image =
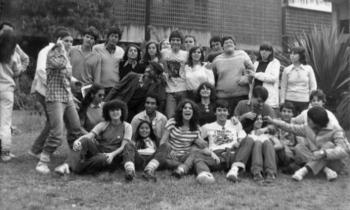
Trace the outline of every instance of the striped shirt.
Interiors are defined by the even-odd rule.
[[[170,133],[169,137],[169,141],[168,141],[172,148],[172,154],[176,155],[177,156],[181,156],[189,153],[191,149],[191,147],[195,139],[196,139],[200,136],[200,132],[199,129],[195,131],[186,130],[186,131],[181,129],[181,128],[175,126],[175,122],[174,118],[172,118],[166,123],[165,127]]]
[[[72,69],[68,57],[64,51],[59,52],[55,49],[48,52],[47,59],[46,67],[47,79],[47,84],[46,101],[53,102],[61,102],[66,103],[70,100],[72,100],[72,96],[70,86],[70,82],[72,74]]]

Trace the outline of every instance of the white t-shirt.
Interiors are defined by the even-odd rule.
[[[171,50],[165,49],[161,51],[162,57],[166,62],[167,63],[168,73],[166,91],[168,93],[184,91],[186,91],[186,82],[184,68],[185,64],[187,61],[188,54],[186,51],[180,50],[179,52],[175,53]]]
[[[197,90],[200,84],[204,82],[208,82],[214,86],[214,75],[212,70],[204,67],[205,63],[203,66],[197,65],[195,67],[191,67],[187,65],[186,64],[184,68],[186,77],[186,84],[187,90]]]
[[[203,125],[201,129],[202,129],[202,133],[203,137],[204,138],[208,137],[209,141],[209,149],[212,151],[228,148],[232,148],[235,143],[236,143],[238,138],[245,138],[246,134],[242,127],[241,123],[239,123],[235,125],[230,121],[232,120],[227,120],[225,126],[221,126],[216,122],[208,124]]]

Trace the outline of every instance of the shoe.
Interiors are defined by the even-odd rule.
[[[63,157],[63,155],[60,151],[56,150],[52,155],[54,157],[59,158]]]
[[[293,179],[297,181],[301,181],[303,178],[307,173],[307,169],[304,167],[295,172],[293,176],[292,175],[292,179]]]
[[[63,164],[59,166],[54,169],[55,173],[60,175],[69,174],[70,174],[70,172],[69,165],[66,163]]]
[[[36,159],[40,160],[40,158],[41,154],[36,154],[34,153],[30,150],[28,150],[27,154],[32,157]]]
[[[1,153],[1,158],[3,162],[9,162],[11,160],[10,151],[6,150],[2,150]]]
[[[337,179],[337,173],[334,171],[330,169],[329,170],[326,174],[326,177],[328,181],[333,181]]]
[[[132,181],[134,179],[135,175],[135,171],[133,170],[127,170],[125,173],[125,179],[128,181]]]
[[[267,174],[265,180],[266,183],[273,183],[275,180],[275,176],[273,172],[267,172]]]
[[[207,172],[201,172],[197,177],[198,182],[201,184],[210,184],[215,182],[215,179],[211,173]]]
[[[10,152],[10,157],[13,158],[17,158],[17,156],[11,153]]]
[[[184,174],[184,172],[182,168],[179,167],[177,168],[172,172],[172,176],[177,177],[175,178],[181,179]]]
[[[240,181],[238,175],[238,170],[233,170],[231,169],[226,176],[227,179],[236,183],[236,182]]]
[[[36,167],[36,171],[42,174],[48,174],[50,173],[50,169],[49,169],[47,164],[43,162],[39,161],[39,162]]]
[[[256,182],[262,181],[263,179],[262,174],[261,176],[261,172],[255,172],[253,175],[253,180]]]
[[[154,174],[154,171],[149,170],[145,170],[144,172],[143,170],[142,176],[145,180],[150,181],[148,180],[153,180],[155,183],[157,180]]]
[[[40,154],[40,162],[42,162],[49,163],[50,161],[50,155],[43,152]]]

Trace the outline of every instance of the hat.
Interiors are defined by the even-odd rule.
[[[156,72],[158,74],[164,73],[162,72],[164,71],[162,66],[156,62],[153,61],[149,63],[153,68]]]

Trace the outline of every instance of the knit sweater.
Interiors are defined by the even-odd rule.
[[[101,55],[102,62],[101,65],[101,73],[100,82],[105,88],[112,87],[120,80],[119,73],[119,63],[123,57],[124,51],[121,47],[116,46],[116,48],[113,54],[110,54],[106,47],[104,43],[93,46],[95,47],[92,48]]]
[[[213,62],[213,72],[215,77],[217,94],[219,98],[228,98],[233,97],[244,96],[249,94],[248,76],[246,70],[254,70],[253,65],[248,55],[244,51],[240,50],[235,50],[232,55],[228,55],[224,53],[216,57]]]

